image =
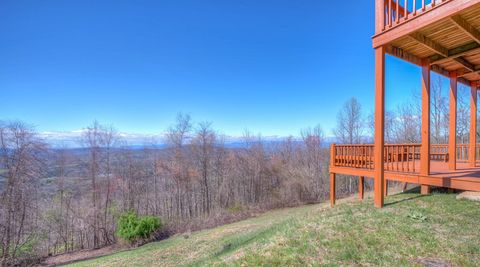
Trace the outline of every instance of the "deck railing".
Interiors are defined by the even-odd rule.
[[[363,144],[361,145],[333,145],[332,152],[333,150],[332,159],[335,166],[339,166],[356,168],[369,169],[374,169],[373,157],[374,155],[374,144]]]
[[[384,12],[382,17],[378,18],[381,21],[383,18],[383,24],[380,30],[383,31],[387,30],[415,17],[436,7],[445,2],[451,1],[453,0],[376,0],[380,2],[380,6],[384,6]]]
[[[375,169],[374,160],[374,144],[337,145],[333,144],[331,150],[331,161],[332,166],[364,169],[371,170]],[[417,173],[420,159],[420,154],[421,144],[386,144],[384,147],[384,169],[388,171],[394,171],[406,173]],[[449,159],[448,148],[448,144],[431,144],[430,160],[442,161],[447,162]],[[468,162],[469,144],[457,144],[456,155],[457,162]],[[480,154],[480,144],[476,144],[477,162]]]
[[[367,169],[372,170],[375,168],[374,163],[374,146],[371,144],[364,144],[360,145],[332,145],[332,162],[333,166]],[[384,148],[384,162],[385,170],[393,171],[410,172],[414,173],[418,170],[415,169],[416,162],[420,160],[420,149],[421,145],[417,144],[387,144]]]
[[[468,162],[469,158],[469,144],[457,144],[456,151],[456,158],[457,162]],[[431,152],[437,152],[448,153],[448,145],[446,144],[435,144],[431,146],[433,147],[432,148]],[[477,144],[475,150],[476,155],[476,160],[480,162],[480,144]]]

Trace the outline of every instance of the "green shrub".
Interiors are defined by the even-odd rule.
[[[121,215],[118,222],[118,226],[117,235],[123,239],[131,242],[137,239],[142,238],[149,238],[152,234],[161,229],[163,225],[159,217],[151,216],[145,216],[139,217],[133,212],[128,212]]]
[[[140,219],[137,228],[137,236],[144,238],[147,238],[153,233],[157,230],[161,228],[162,226],[160,219],[158,217],[150,216],[145,216],[141,218]]]

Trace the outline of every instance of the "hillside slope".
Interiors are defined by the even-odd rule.
[[[344,201],[332,209],[324,205],[316,205],[285,209],[269,212],[259,217],[224,226],[187,235],[179,235],[164,241],[150,244],[140,248],[74,264],[73,266],[181,266],[190,265],[199,266],[224,265],[251,266],[264,265],[268,266],[289,265],[293,266],[318,265],[377,265],[392,266],[405,265],[428,266],[480,266],[480,203],[455,199],[455,195],[435,194],[428,196],[421,196],[417,194],[401,194],[387,197],[388,204],[383,210],[374,209],[370,198],[361,203],[355,200]]]

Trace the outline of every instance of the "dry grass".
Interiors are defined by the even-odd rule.
[[[272,211],[258,217],[208,230],[173,237],[164,241],[150,244],[135,250],[115,254],[88,261],[77,263],[76,266],[239,266],[356,266],[360,265],[379,266],[480,266],[480,236],[478,224],[480,220],[480,203],[455,199],[455,195],[441,194],[423,196],[414,193],[394,195],[387,198],[388,205],[382,210],[374,209],[370,198],[362,202],[350,200],[342,203],[331,209],[324,205],[315,205]]]

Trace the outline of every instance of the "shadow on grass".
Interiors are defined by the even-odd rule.
[[[385,203],[385,206],[395,205],[400,203],[413,200],[427,196],[429,195],[419,195],[420,193],[420,187],[416,187],[409,189],[399,194],[399,195],[406,194],[418,194],[410,197],[404,198],[397,200],[391,202]]]
[[[405,198],[391,202],[385,203],[385,206],[387,206],[399,204],[403,202],[410,201],[420,198],[428,196],[429,195],[417,195],[415,196],[410,197],[406,198]]]

